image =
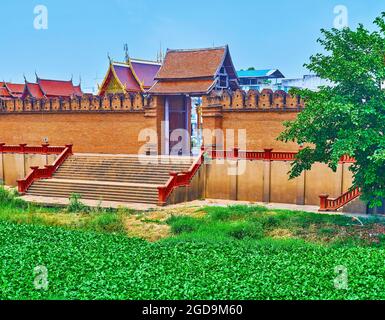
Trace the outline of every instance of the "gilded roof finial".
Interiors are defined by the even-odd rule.
[[[124,45],[125,57],[126,64],[127,63],[129,63],[130,57],[129,58],[128,46],[126,42]]]

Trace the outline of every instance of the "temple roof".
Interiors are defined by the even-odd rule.
[[[221,70],[224,68],[229,79],[229,87],[234,89],[238,87],[238,79],[236,73],[229,51],[228,46],[219,47],[199,49],[177,50],[172,50],[168,49],[166,54],[164,63],[155,78],[158,81],[150,88],[149,93],[158,94],[183,94],[201,95],[206,94],[214,88],[217,83],[217,78]]]
[[[161,63],[136,59],[130,59],[129,61],[135,74],[137,78],[142,84],[145,89],[147,89],[151,87],[155,82],[155,77],[157,73],[161,67]]]
[[[11,94],[9,92],[6,87],[0,85],[0,97],[5,98],[12,98]]]
[[[83,94],[80,84],[76,86],[72,84],[72,80],[68,81],[56,80],[41,79],[37,77],[37,83],[32,83],[25,80],[25,84],[18,84],[6,82],[0,82],[0,97],[20,98],[33,97],[31,98],[40,99],[45,97],[49,98],[54,97],[65,97],[82,96]]]
[[[204,95],[211,91],[215,85],[215,81],[208,79],[194,79],[196,80],[176,81],[169,81],[159,82],[148,92],[155,94],[162,94],[166,95],[181,94],[200,95]]]
[[[63,97],[82,96],[83,93],[82,93],[80,88],[75,88],[77,87],[73,85],[72,80],[67,81],[57,80],[53,80],[43,79],[37,78],[37,82],[44,96],[49,97]]]
[[[22,94],[24,90],[24,84],[18,84],[7,82],[5,82],[4,85],[8,90],[12,97],[21,97]]]
[[[34,98],[39,99],[44,98],[44,94],[41,89],[39,85],[40,84],[26,82],[25,85],[24,91],[22,97],[23,98],[28,97],[26,96],[31,96]]]
[[[130,92],[134,91],[135,92],[139,92],[141,91],[141,87],[137,80],[136,80],[134,75],[129,65],[126,64],[114,63],[113,62],[112,67],[115,73],[121,84],[122,84],[126,91]]]
[[[213,77],[216,73],[223,60],[226,49],[224,46],[219,48],[186,50],[167,50],[164,64],[157,75],[155,79],[179,79],[209,77]]]
[[[75,87],[74,85],[75,95],[80,96],[84,95],[83,94],[82,89],[81,91],[81,86],[80,84],[76,86]]]
[[[160,63],[151,61],[129,58],[127,62],[115,62],[111,61],[106,77],[104,79],[99,91],[99,95],[104,95],[108,88],[110,82],[114,77],[121,89],[122,93],[129,92],[143,92],[150,88],[155,83],[154,77],[161,67]]]

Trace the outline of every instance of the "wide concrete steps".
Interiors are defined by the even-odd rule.
[[[31,195],[48,197],[69,198],[72,194],[76,194],[80,195],[82,199],[99,200],[126,202],[133,202],[155,204],[158,202],[158,191],[156,185],[144,184],[105,183],[101,182],[93,182],[85,180],[46,179],[43,179],[35,182],[27,191],[27,195]]]
[[[168,158],[152,157],[144,159],[137,156],[77,154],[72,156],[65,161],[54,174],[52,179],[46,179],[35,181],[27,191],[27,195],[54,198],[68,198],[73,194],[79,194],[83,200],[92,200],[153,204],[158,204],[158,187],[166,184],[170,177],[170,171],[182,172],[188,170],[193,162],[195,158],[185,157],[172,157]]]
[[[54,177],[58,179],[72,179],[75,177],[79,180],[109,181],[114,182],[137,183],[146,183],[163,185],[170,178],[169,172],[160,173],[158,172],[147,173],[133,172],[119,172],[108,170],[110,171],[94,170],[83,170],[79,168],[79,170],[74,169],[70,170],[60,170],[56,173],[55,173]]]
[[[85,179],[95,181],[124,182],[127,183],[145,183],[163,185],[168,181],[170,171],[176,171],[178,172],[187,171],[191,166],[193,158],[171,159],[152,158],[143,160],[137,157],[115,157],[93,156],[73,156],[64,163],[55,174],[54,177],[58,179],[71,179],[75,177],[78,179]]]

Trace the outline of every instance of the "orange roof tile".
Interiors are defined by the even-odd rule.
[[[24,98],[29,95],[33,97],[34,98],[39,99],[44,98],[44,95],[42,91],[41,90],[39,85],[35,83],[29,83],[27,82],[25,86],[25,89],[23,93],[23,98]]]
[[[226,47],[220,47],[218,48],[199,49],[191,50],[168,50],[166,54],[165,60],[163,65],[154,79],[179,79],[213,77],[224,60],[224,56],[226,53]]]
[[[167,81],[157,82],[149,91],[149,93],[156,94],[187,94],[196,95],[205,94],[211,90],[215,83],[215,81],[211,79],[207,80],[207,79],[200,80],[196,79],[195,80],[181,81]]]
[[[228,46],[222,47],[201,49],[179,50],[168,50],[163,64],[155,78],[158,81],[153,85],[148,92],[155,94],[185,94],[200,95],[209,93],[215,86],[220,75],[221,68],[224,68],[228,77],[228,85],[230,89],[238,89],[238,79],[236,73],[229,51]]]
[[[5,85],[8,89],[10,93],[13,97],[20,97],[22,94],[24,90],[24,84],[18,84],[6,82]]]
[[[3,87],[0,86],[0,97],[7,97],[5,98],[11,97],[10,93],[8,92],[7,88]]]

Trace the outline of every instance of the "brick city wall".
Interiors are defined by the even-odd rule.
[[[160,153],[161,144],[161,121],[164,117],[164,96],[147,97],[140,94],[124,95],[116,94],[103,97],[86,95],[81,98],[67,99],[45,99],[39,100],[23,99],[16,99],[1,102],[0,109],[1,141],[10,144],[26,143],[31,144],[41,144],[46,137],[50,144],[61,145],[73,143],[75,152],[128,153],[137,153],[145,142],[137,140],[139,133],[144,129],[151,129],[158,133],[158,141],[152,141],[151,145]],[[203,129],[234,129],[234,142],[229,143],[225,141],[219,142],[215,138],[204,136],[205,144],[213,144],[222,145],[227,148],[236,145],[243,149],[254,150],[260,150],[267,148],[284,151],[298,150],[298,146],[292,143],[283,143],[275,140],[283,129],[283,121],[295,119],[298,113],[303,107],[303,102],[298,97],[287,94],[283,91],[264,90],[260,92],[251,90],[247,93],[239,90],[232,93],[224,92],[214,92],[208,96],[204,96],[202,107]],[[245,141],[238,140],[238,135],[242,130],[246,130]]]
[[[63,99],[23,100],[19,99],[4,101],[0,113],[1,141],[10,144],[26,143],[32,145],[41,144],[47,138],[50,145],[57,145],[74,144],[74,152],[127,153],[137,154],[146,141],[138,141],[139,133],[145,129],[157,130],[157,110],[162,107],[156,103],[157,99],[144,98],[140,93],[133,95],[115,95],[107,97],[85,96],[79,99]]]
[[[298,145],[291,143],[284,143],[276,140],[277,136],[284,130],[283,121],[294,120],[299,112],[304,108],[304,102],[297,96],[293,96],[283,91],[278,91],[274,92],[265,88],[262,92],[251,90],[247,93],[240,90],[230,93],[226,91],[222,92],[212,92],[209,96],[203,97],[202,109],[203,125],[203,129],[209,129],[213,132],[216,129],[221,129],[224,134],[223,138],[204,132],[204,140],[206,145],[216,144],[218,147],[223,146],[228,149],[235,145],[248,150],[261,150],[265,148],[272,148],[276,150],[287,151],[294,151],[298,150]],[[234,129],[234,141],[227,141],[226,136],[226,129]],[[242,130],[246,130],[246,137],[245,141],[239,141],[238,136]]]

